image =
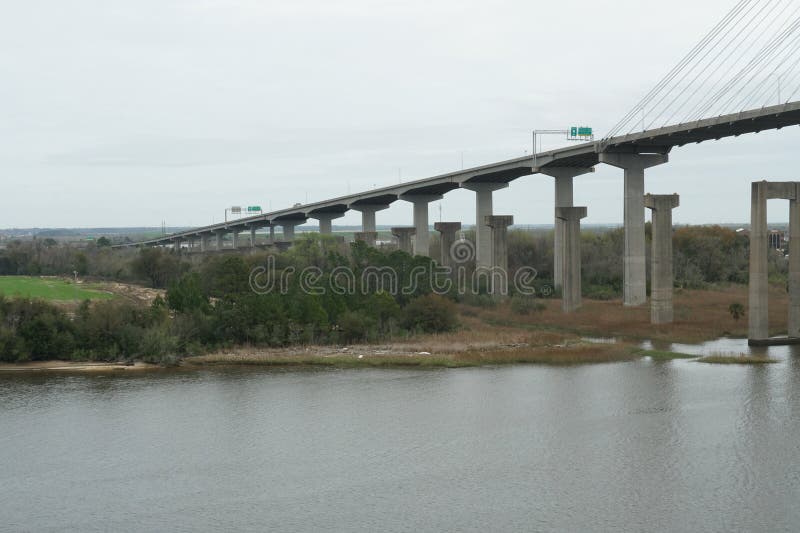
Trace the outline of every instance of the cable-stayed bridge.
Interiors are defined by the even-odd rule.
[[[525,156],[348,195],[207,226],[128,245],[183,247],[183,243],[199,242],[201,251],[224,248],[225,236],[231,234],[234,247],[239,247],[239,233],[250,232],[250,246],[254,246],[257,229],[269,228],[271,240],[276,226],[281,227],[285,242],[294,238],[294,228],[311,218],[319,221],[320,233],[331,233],[333,220],[353,209],[362,213],[362,239],[375,242],[376,213],[399,199],[413,204],[413,229],[402,233],[414,233],[414,254],[429,255],[429,233],[428,204],[459,187],[476,192],[476,265],[491,267],[497,251],[493,249],[492,192],[525,175],[540,174],[555,178],[555,213],[556,241],[554,273],[556,285],[567,285],[567,277],[575,278],[568,262],[577,260],[565,244],[587,209],[573,207],[573,177],[593,171],[602,162],[624,170],[624,300],[626,305],[639,305],[646,301],[644,214],[646,203],[656,201],[645,198],[644,177],[646,167],[667,163],[671,149],[689,144],[800,125],[800,101],[793,100],[800,90],[800,0],[741,0],[601,139]],[[401,236],[400,243],[411,242]]]

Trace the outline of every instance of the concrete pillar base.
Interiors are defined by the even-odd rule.
[[[513,216],[505,215],[486,216],[484,222],[491,230],[492,243],[491,250],[492,262],[490,266],[489,291],[493,296],[506,296],[508,293],[508,281],[509,277],[508,266],[507,228],[513,224]]]
[[[583,168],[561,167],[544,167],[536,169],[540,173],[555,177],[554,190],[554,204],[556,209],[560,207],[572,207],[574,204],[573,185],[573,178],[588,173],[594,172],[594,167]],[[562,244],[564,231],[564,226],[563,221],[554,214],[554,249],[553,276],[554,286],[559,290],[562,286],[562,258],[563,248]]]
[[[555,214],[563,223],[564,230],[561,245],[561,254],[563,258],[561,266],[562,290],[562,311],[567,313],[572,312],[582,306],[581,266],[581,252],[580,219],[587,217],[587,207],[558,207]]]
[[[396,237],[398,242],[398,249],[409,254],[412,254],[412,238],[416,231],[416,227],[392,227],[391,230],[392,235]]]
[[[493,192],[508,187],[508,183],[475,182],[471,183],[467,182],[460,186],[476,193],[476,234],[475,238],[476,252],[476,266],[490,267],[492,263],[491,251],[492,247],[492,233],[490,228],[485,224],[486,216],[493,216]]]
[[[461,222],[436,222],[434,225],[434,229],[440,233],[440,266],[452,266],[454,259],[452,255],[453,246],[456,240],[456,234],[461,228]]]
[[[654,195],[648,194],[644,196],[644,206],[652,210],[652,246],[651,269],[651,323],[656,324],[671,323],[673,319],[673,302],[672,297],[674,280],[673,276],[672,231],[672,210],[679,206],[679,198],[678,194],[666,195]]]
[[[797,204],[800,199],[800,182],[776,182],[758,181],[751,184],[751,218],[750,241],[749,290],[749,325],[748,336],[750,344],[759,344],[769,341],[768,300],[768,286],[767,199],[786,199],[790,201],[790,238],[794,235],[800,235],[800,212]],[[788,337],[800,337],[800,256],[790,251],[789,258],[789,288]]]

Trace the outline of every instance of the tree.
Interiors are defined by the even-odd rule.
[[[186,267],[180,260],[176,254],[157,248],[142,248],[138,256],[133,261],[131,266],[134,274],[148,280],[154,288],[159,288],[166,287],[170,283],[179,277]]]
[[[404,310],[405,317],[403,323],[405,328],[430,333],[450,331],[457,327],[458,321],[455,306],[451,301],[441,296],[433,294],[429,294],[415,299],[408,304]]]
[[[166,302],[169,308],[179,312],[188,312],[195,311],[208,312],[209,308],[209,301],[203,291],[199,275],[195,272],[181,276],[180,280],[169,287],[166,294]]]

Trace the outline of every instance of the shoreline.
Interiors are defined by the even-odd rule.
[[[91,362],[73,361],[49,360],[47,361],[36,361],[21,363],[0,363],[0,373],[29,372],[55,372],[66,371],[89,372],[105,372],[110,371],[117,372],[122,371],[135,372],[151,370],[163,369],[164,367],[154,364],[137,361],[132,364],[109,362]]]

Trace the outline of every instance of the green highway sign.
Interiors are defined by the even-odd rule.
[[[574,138],[579,137],[591,137],[593,134],[593,128],[584,126],[576,127],[578,126],[571,126],[569,132],[570,130],[570,137]]]
[[[248,205],[247,210],[249,213],[254,212],[260,212],[262,211],[261,206],[249,206]]]

